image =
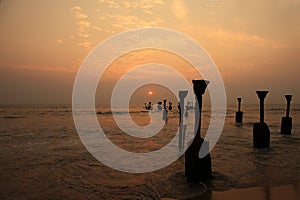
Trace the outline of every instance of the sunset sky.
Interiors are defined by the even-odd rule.
[[[191,37],[204,47],[218,66],[226,87],[228,103],[236,103],[236,97],[241,96],[246,103],[257,103],[258,99],[255,93],[256,89],[267,89],[271,91],[266,100],[269,103],[285,103],[284,94],[293,94],[293,104],[300,103],[300,0],[189,0],[143,0],[139,1],[89,0],[55,0],[51,1],[31,0],[22,1],[18,0],[1,0],[0,6],[0,103],[19,103],[23,104],[38,103],[57,103],[61,104],[71,103],[73,83],[77,72],[83,60],[93,48],[106,39],[113,35],[129,29],[147,27],[160,27],[172,29],[183,33]],[[161,62],[166,63],[184,73],[186,66],[183,61],[176,61],[170,54]],[[119,70],[116,66],[115,73],[107,71],[106,76],[103,80],[108,88],[112,87],[110,80],[116,78],[116,74],[125,69]],[[140,63],[146,63],[150,59],[141,52],[137,52],[144,60]],[[199,78],[190,72],[188,79]],[[156,54],[155,58],[158,63],[160,56]],[[132,60],[131,65],[137,64],[136,60]],[[113,64],[118,66],[118,60]]]

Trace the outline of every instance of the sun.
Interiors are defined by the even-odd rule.
[[[150,96],[154,93],[151,91],[152,90],[148,91],[148,95],[150,95]]]

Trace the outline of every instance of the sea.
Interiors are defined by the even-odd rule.
[[[177,107],[169,111],[167,120],[162,120],[163,112],[158,110],[150,111],[145,110],[142,105],[132,105],[128,108],[118,107],[113,110],[108,106],[99,105],[95,107],[95,111],[87,111],[81,116],[95,117],[103,133],[102,138],[97,136],[99,129],[90,129],[94,126],[87,126],[87,132],[96,150],[94,152],[87,147],[75,124],[71,105],[0,105],[0,199],[159,199],[226,199],[233,199],[225,192],[238,190],[237,194],[245,194],[239,191],[249,190],[243,198],[247,199],[257,192],[261,194],[261,199],[277,199],[271,191],[276,191],[280,198],[289,199],[286,193],[292,194],[291,199],[298,199],[300,190],[300,105],[292,103],[290,115],[293,119],[292,135],[280,135],[281,118],[285,116],[286,104],[265,104],[265,121],[268,125],[271,133],[269,148],[261,149],[253,148],[253,123],[259,122],[259,104],[242,105],[243,117],[243,124],[235,124],[236,105],[228,105],[226,111],[225,122],[219,137],[210,153],[212,161],[213,178],[205,182],[190,182],[184,178],[184,151],[180,150],[178,140],[179,115]],[[158,151],[173,141],[172,146],[169,150],[160,153],[159,160],[156,158],[140,161],[124,157],[112,148],[99,149],[104,143],[104,138],[124,151],[139,154],[145,154]],[[183,123],[188,126],[184,134],[186,148],[194,134],[195,113],[192,109],[188,114],[183,117]],[[201,120],[201,133],[204,138],[210,125],[212,115],[210,106],[203,106]],[[146,127],[152,124],[163,126],[149,137],[137,127]],[[179,156],[165,166],[166,161],[175,155]],[[128,115],[136,127],[132,127],[128,126]],[[153,117],[161,118],[157,123]],[[124,126],[126,131],[119,127]]]

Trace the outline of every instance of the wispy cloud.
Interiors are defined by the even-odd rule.
[[[88,17],[88,15],[83,12],[82,8],[78,6],[75,6],[71,8],[71,12],[72,11],[75,18],[78,19],[84,19]]]
[[[146,20],[135,15],[121,15],[117,14],[119,15],[106,15],[110,18],[114,20],[114,23],[111,25],[114,27],[124,29],[134,28],[145,27],[155,26],[162,22],[163,20],[158,17],[155,17],[150,20]]]
[[[83,42],[79,42],[77,45],[77,46],[81,46],[86,48],[90,48],[91,44],[89,41],[81,41]]]
[[[62,44],[63,42],[63,41],[59,39],[56,41],[58,44]]]
[[[187,18],[187,10],[185,6],[184,1],[180,0],[173,0],[173,11],[175,16],[179,18],[183,19]]]
[[[77,23],[78,29],[77,27],[78,31],[78,36],[84,38],[88,38],[92,35],[88,32],[88,28],[90,28],[90,26],[91,26],[89,21],[78,21]]]
[[[210,31],[209,37],[214,39],[214,40],[219,42],[219,44],[227,46],[243,45],[259,47],[264,48],[283,48],[287,47],[287,45],[279,41],[277,41],[257,35],[244,32],[235,32],[219,28],[219,29]]]
[[[77,35],[80,39],[81,41],[76,45],[81,46],[86,48],[90,48],[91,44],[91,42],[87,40],[92,35],[89,30],[91,26],[91,23],[87,20],[88,16],[83,10],[80,6],[75,6],[71,8],[74,18],[78,20],[76,23],[77,28],[78,32]],[[74,38],[73,36],[72,39]]]
[[[162,18],[155,11],[155,7],[166,3],[162,0],[152,0],[130,1],[124,1],[102,0],[98,0],[101,4],[101,9],[97,9],[102,15],[98,18],[99,24],[106,20],[111,22],[110,24],[111,26],[107,28],[107,30],[113,28],[113,29],[122,30],[133,28],[156,26],[163,22]]]
[[[120,6],[120,4],[112,0],[99,0],[100,3],[103,3],[108,4],[106,5],[110,8],[119,8]]]

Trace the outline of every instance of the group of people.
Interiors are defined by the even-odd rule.
[[[157,105],[157,109],[160,110],[164,110],[162,109],[167,110],[171,110],[173,109],[172,102],[168,102],[169,106],[168,104],[168,108],[166,104],[167,100],[165,100],[164,99],[163,104],[162,106],[162,102],[158,102]],[[153,109],[153,105],[152,102],[147,103],[149,104],[145,103],[144,104],[144,109],[148,110],[152,110]]]

